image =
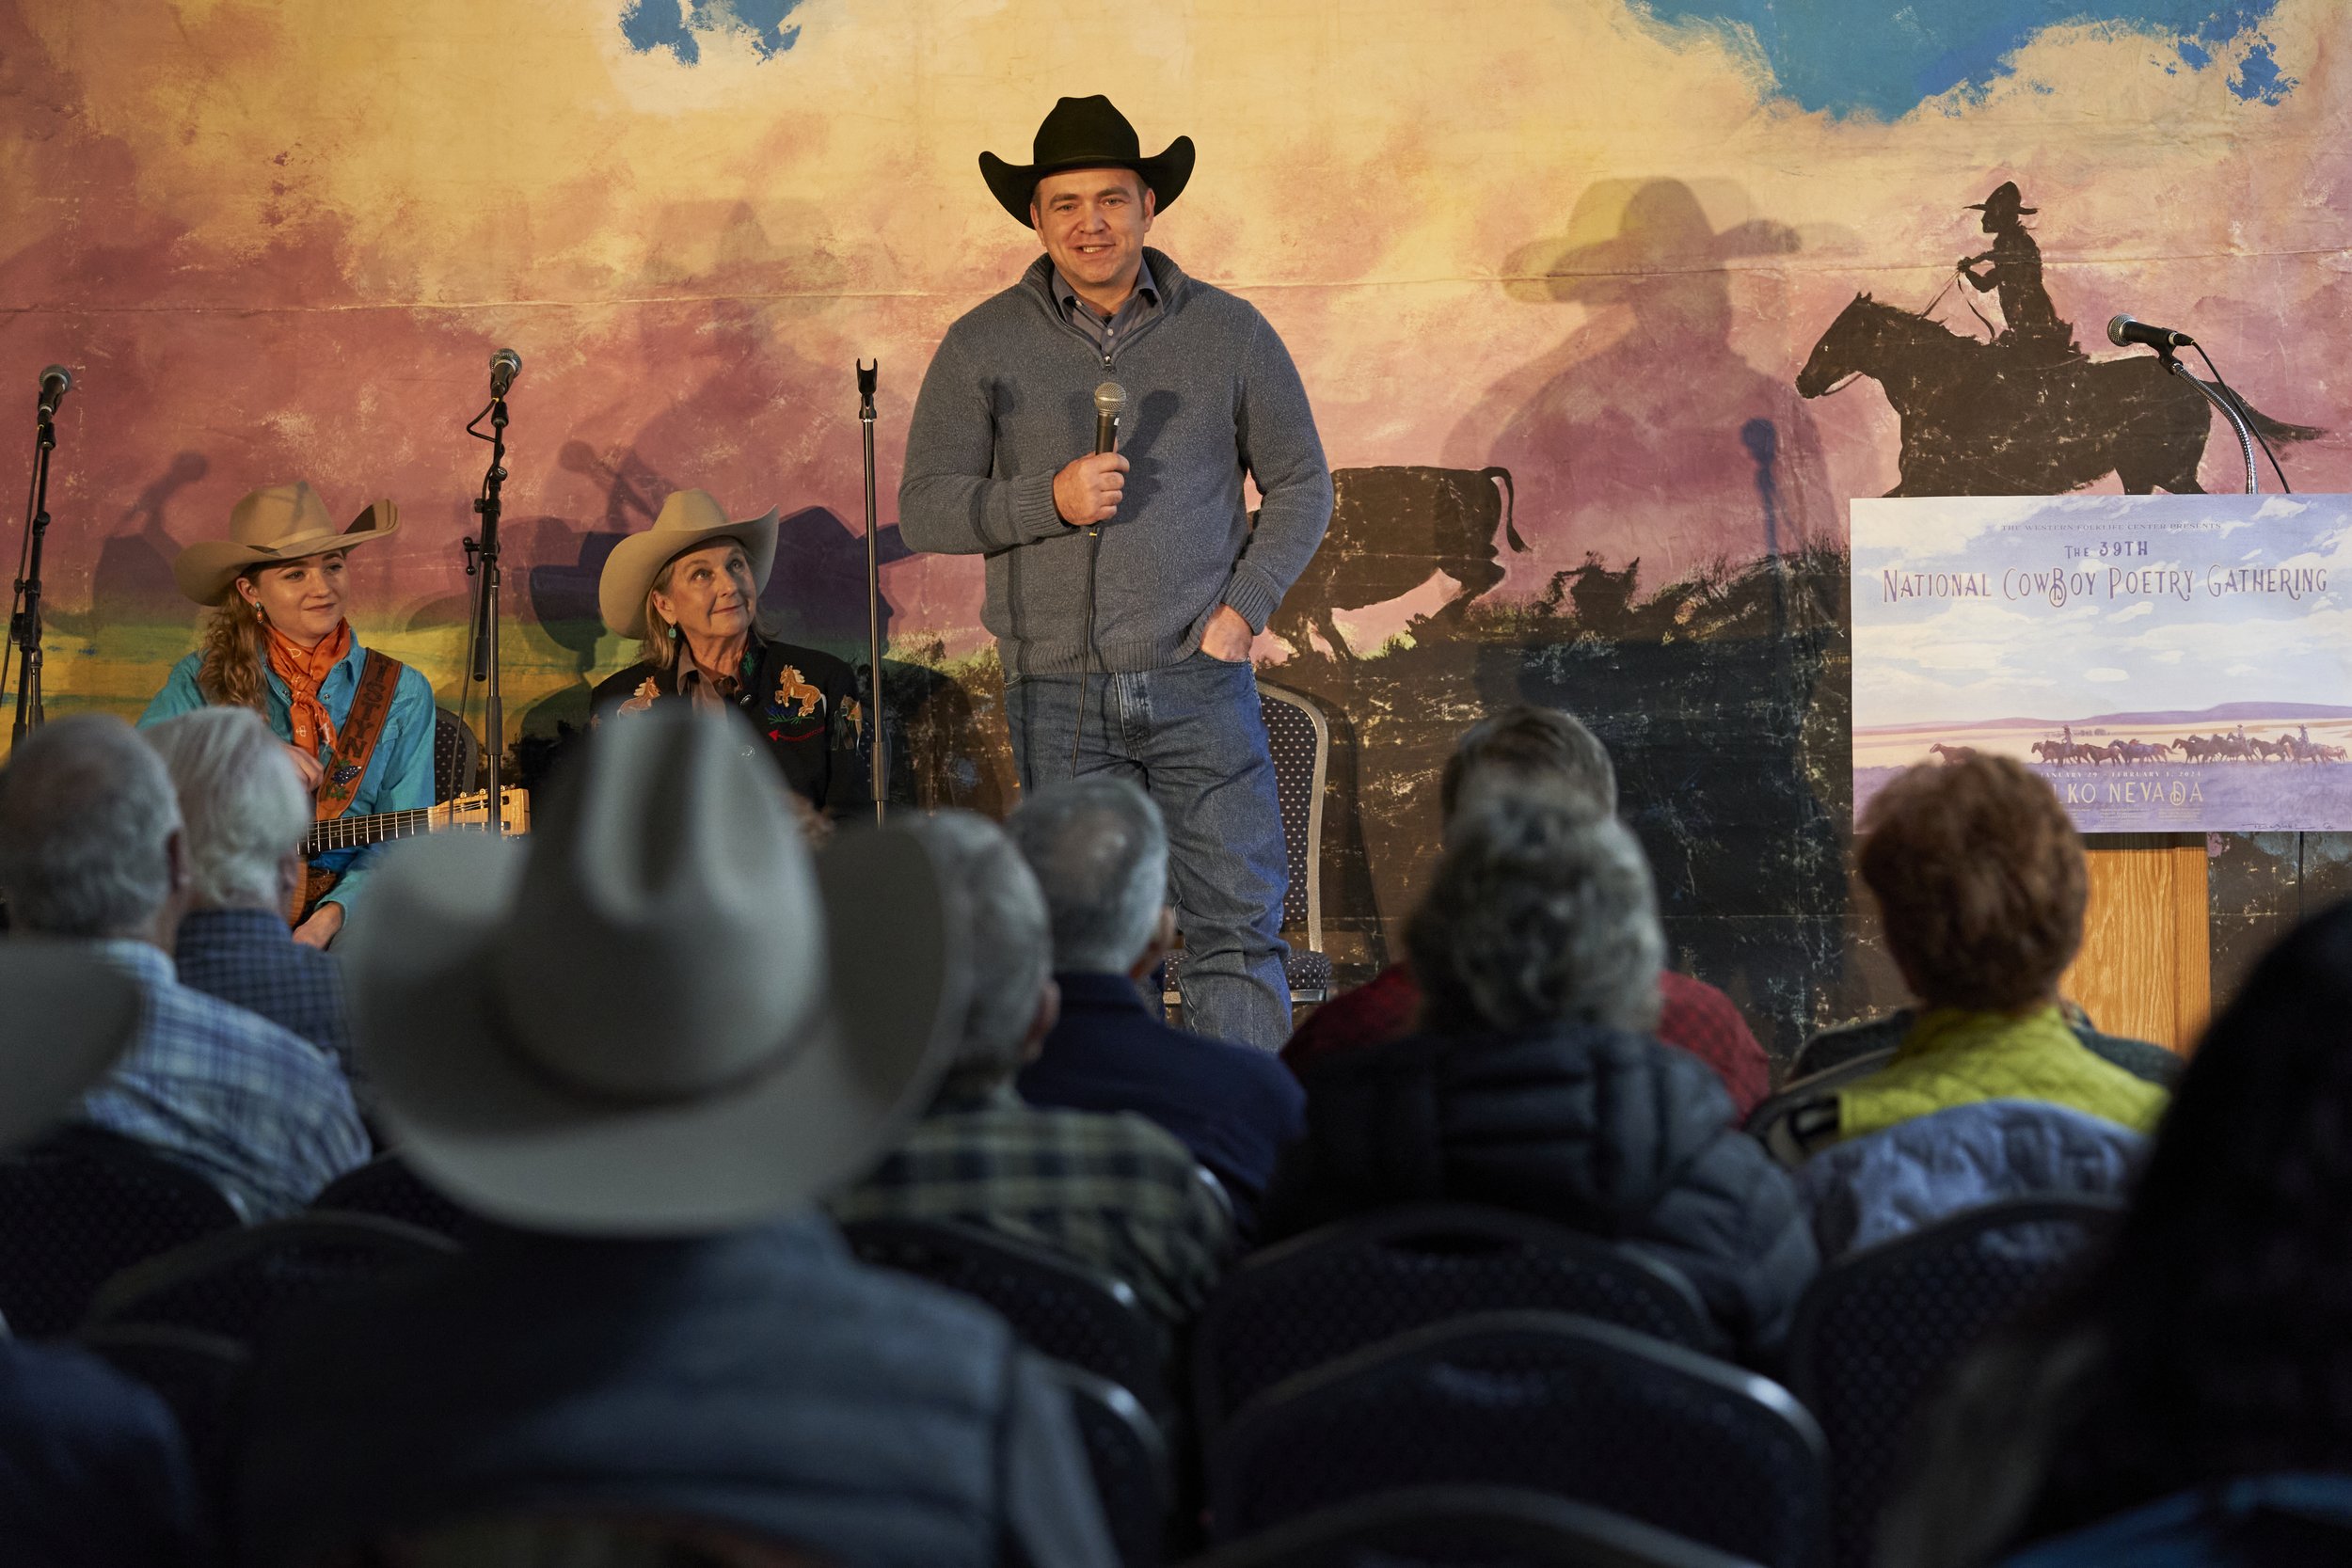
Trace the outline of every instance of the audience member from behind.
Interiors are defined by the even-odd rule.
[[[1753,1140],[1735,1131],[1723,1084],[1698,1061],[1652,1038],[1662,942],[1647,865],[1629,831],[1549,785],[1496,790],[1462,809],[1428,895],[1407,928],[1412,967],[1424,991],[1424,1034],[1335,1054],[1308,1069],[1308,1138],[1285,1154],[1266,1203],[1266,1233],[1283,1235],[1361,1212],[1413,1203],[1461,1202],[1519,1210],[1633,1245],[1683,1271],[1732,1339],[1752,1352],[1779,1341],[1816,1264],[1815,1248],[1788,1179]]]
[[[1035,1105],[1097,1112],[1135,1111],[1179,1137],[1226,1188],[1245,1234],[1254,1229],[1255,1212],[1280,1148],[1303,1131],[1303,1095],[1295,1077],[1268,1053],[1175,1029],[1165,1022],[1157,998],[1141,991],[1175,941],[1174,912],[1168,903],[1168,843],[1160,812],[1147,793],[1128,780],[1096,775],[1047,787],[1025,800],[1005,828],[1038,880],[1051,917],[1054,978],[1060,996],[1059,1020],[1016,1082],[1021,1098]]]
[[[1886,1563],[1911,1568],[1975,1567],[2019,1544],[2112,1521],[2029,1555],[2035,1563],[2343,1561],[2352,1476],[2352,1053],[2345,1049],[2344,1020],[2352,1015],[2352,902],[2309,921],[2265,957],[2191,1056],[2117,1236],[2080,1291],[2038,1324],[1979,1356],[1934,1421],[1917,1486],[1890,1514]]]
[[[2031,1100],[2064,1105],[2143,1133],[2152,1128],[2166,1102],[2166,1092],[2088,1050],[2069,1026],[2058,1004],[2058,984],[2081,942],[2089,877],[2079,838],[2050,785],[2011,758],[1981,754],[1959,764],[1915,767],[1886,785],[1867,809],[1858,858],[1860,873],[1879,906],[1886,946],[1922,1008],[1887,1067],[1835,1091],[1836,1137],[1862,1135],[1952,1106],[1991,1100]]]
[[[349,1064],[349,1040],[340,963],[324,950],[294,940],[286,915],[302,891],[307,868],[303,847],[313,821],[313,805],[286,750],[257,713],[242,706],[201,707],[140,732],[164,760],[178,797],[186,847],[190,898],[175,933],[173,954],[181,983],[268,1019]]]
[[[834,1203],[834,1216],[844,1223],[880,1219],[961,1222],[1052,1249],[1131,1285],[1145,1307],[1172,1329],[1195,1316],[1235,1247],[1234,1222],[1182,1142],[1140,1116],[1041,1108],[1023,1101],[1012,1082],[1055,1026],[1058,1006],[1048,911],[1036,880],[1001,829],[970,812],[945,812],[914,824],[961,895],[972,934],[974,985],[949,1074],[921,1122],[860,1185]]]
[[[0,1560],[49,1568],[189,1568],[214,1560],[197,1477],[176,1421],[160,1398],[81,1348],[67,1343],[34,1343],[0,1337]],[[0,941],[0,998],[5,998],[10,1024],[0,1032],[0,1150],[30,1143],[97,1083],[139,1036],[142,998],[133,978],[96,957],[41,938]]]
[[[929,852],[903,832],[847,833],[816,862],[799,838],[779,777],[733,714],[679,704],[596,732],[549,793],[529,840],[432,839],[389,856],[347,942],[359,1053],[405,1153],[427,1180],[489,1222],[466,1253],[427,1274],[307,1314],[262,1352],[249,1404],[239,1514],[250,1561],[273,1568],[488,1514],[613,1513],[693,1522],[855,1563],[1101,1563],[1110,1554],[1070,1413],[1045,1373],[993,1314],[919,1282],[857,1265],[813,1202],[862,1173],[920,1108],[948,1054],[966,986],[965,944]]]
[[[48,724],[18,745],[0,775],[0,886],[15,930],[86,942],[87,950],[136,981],[144,1000],[138,1042],[81,1105],[84,1119],[148,1144],[215,1182],[252,1221],[298,1210],[335,1176],[366,1161],[370,1147],[344,1076],[327,1053],[267,1020],[181,984],[167,953],[189,892],[189,859],[176,799],[163,761],[127,724],[103,715],[78,715]]]
[[[1448,832],[1464,800],[1490,787],[1539,782],[1578,802],[1594,817],[1614,816],[1618,797],[1613,766],[1603,744],[1576,718],[1551,708],[1523,704],[1497,712],[1461,735],[1440,776],[1439,802]],[[1702,1059],[1722,1078],[1741,1118],[1770,1093],[1771,1064],[1743,1017],[1721,990],[1662,967],[1657,977],[1661,1005],[1654,1030],[1656,1037]],[[1317,1007],[1282,1050],[1283,1060],[1300,1074],[1329,1053],[1400,1038],[1416,1027],[1422,993],[1408,964],[1390,965],[1369,982]]]

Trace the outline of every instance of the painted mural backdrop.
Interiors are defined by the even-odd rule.
[[[594,622],[594,580],[611,544],[684,483],[789,518],[770,610],[798,636],[851,650],[864,640],[853,359],[881,359],[883,495],[894,490],[908,407],[938,333],[1033,254],[976,176],[981,148],[1017,156],[1057,95],[1109,91],[1153,146],[1191,134],[1200,170],[1152,237],[1190,270],[1252,297],[1287,339],[1314,397],[1341,495],[1330,544],[1260,646],[1265,675],[1318,697],[1334,719],[1327,942],[1345,971],[1382,959],[1437,840],[1432,774],[1450,734],[1492,703],[1529,697],[1586,714],[1617,751],[1630,814],[1653,853],[1677,959],[1730,988],[1776,1044],[1891,991],[1847,895],[1845,500],[1899,489],[1959,450],[1999,452],[2006,467],[1938,486],[2065,488],[2131,483],[2113,462],[2051,466],[2038,442],[2092,442],[2114,410],[2073,388],[2106,377],[2098,325],[2119,309],[2195,331],[2253,403],[2303,436],[2280,452],[2299,489],[2352,491],[2344,214],[2352,211],[2352,92],[2338,0],[2000,0],[1903,9],[1852,0],[1483,0],[1477,7],[1204,0],[1135,8],[1027,0],[84,0],[0,3],[0,372],[30,404],[40,364],[74,366],[53,497],[51,704],[137,708],[191,635],[167,563],[252,485],[307,475],[339,509],[392,495],[405,527],[358,570],[362,630],[427,671],[454,708],[468,586],[460,548],[485,450],[465,437],[493,346],[520,350],[508,500],[510,737],[530,748],[583,719],[589,683],[625,657]],[[910,557],[885,526],[890,688],[909,797],[1001,808],[1010,789],[974,562]],[[2326,845],[2243,840],[2220,864],[2216,927],[2258,933],[2325,879]],[[2234,453],[2192,435],[2153,483],[2226,485]],[[1850,329],[1860,295],[1942,337],[1895,346]]]

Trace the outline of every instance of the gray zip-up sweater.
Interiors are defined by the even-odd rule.
[[[1089,538],[1058,517],[1051,491],[1056,473],[1093,449],[1095,387],[1115,378],[1128,392],[1119,448],[1132,463],[1119,513],[1100,530],[1095,637],[1099,668],[1124,673],[1168,667],[1195,652],[1215,607],[1229,604],[1260,632],[1321,541],[1332,512],[1332,484],[1301,381],[1280,340],[1252,305],[1184,275],[1159,250],[1145,252],[1163,307],[1104,356],[1057,310],[1049,293],[1050,261],[1041,255],[1017,284],[968,312],[950,327],[929,369],[914,413],[899,498],[902,536],[917,550],[987,556],[983,624],[997,637],[1008,673],[1076,673],[1084,657]],[[1242,497],[1245,472],[1255,480],[1263,503],[1253,531]]]

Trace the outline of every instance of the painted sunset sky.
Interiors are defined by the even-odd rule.
[[[341,513],[392,496],[404,531],[357,564],[361,629],[453,688],[467,588],[458,544],[488,450],[464,436],[497,345],[521,351],[507,499],[510,707],[622,662],[590,625],[596,563],[675,486],[702,485],[744,516],[779,505],[790,519],[775,595],[842,595],[862,562],[854,359],[880,358],[882,522],[889,526],[908,411],[931,348],[950,320],[1019,275],[1036,242],[990,200],[974,166],[982,148],[1020,160],[1056,96],[1109,92],[1154,150],[1181,133],[1199,143],[1199,172],[1152,237],[1188,270],[1257,302],[1300,362],[1333,465],[1508,466],[1527,542],[1499,593],[1528,598],[1591,555],[1655,585],[1767,547],[1748,428],[1776,433],[1781,546],[1843,543],[1847,501],[1895,483],[1895,418],[1870,384],[1807,403],[1791,385],[1815,339],[1857,291],[1917,309],[1984,241],[1966,207],[2006,178],[2024,188],[2056,305],[2089,347],[2116,310],[2193,328],[2232,380],[2271,414],[2334,432],[2352,428],[2344,213],[2352,212],[2352,91],[2339,0],[2193,0],[1922,8],[1899,26],[1883,5],[1504,0],[1470,7],[1211,0],[1122,8],[1044,0],[11,0],[0,6],[0,189],[12,220],[0,258],[0,363],[30,406],[41,364],[73,367],[52,494],[50,698],[135,710],[188,641],[195,611],[171,592],[167,562],[252,486],[307,476]],[[979,649],[977,562],[909,558],[883,569],[901,654],[954,659]],[[2334,433],[2287,456],[2298,490],[2352,491],[2352,444]],[[2228,485],[2235,453],[2215,442],[2205,483]],[[1975,330],[1956,295],[1937,314]]]

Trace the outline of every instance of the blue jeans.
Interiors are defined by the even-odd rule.
[[[1274,771],[1251,665],[1196,653],[1169,669],[1089,677],[1074,773],[1109,773],[1139,782],[1161,809],[1169,840],[1172,899],[1185,947],[1178,979],[1187,1026],[1203,1034],[1272,1051],[1282,1046],[1292,1027],[1280,923],[1288,876]],[[1073,777],[1073,726],[1077,718],[1079,675],[1009,675],[1004,702],[1023,792]]]

